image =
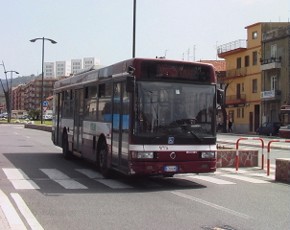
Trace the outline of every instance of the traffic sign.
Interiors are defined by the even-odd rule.
[[[48,107],[48,101],[43,101],[43,107]]]

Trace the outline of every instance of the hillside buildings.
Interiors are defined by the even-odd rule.
[[[47,62],[44,63],[44,77],[54,77],[69,76],[72,74],[74,74],[83,69],[87,69],[92,67],[95,66],[100,66],[100,60],[94,57],[86,57],[82,59],[73,59],[69,61],[65,61]]]

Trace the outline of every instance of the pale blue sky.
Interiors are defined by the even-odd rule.
[[[44,36],[55,40],[59,43],[54,45],[45,41],[45,61],[59,61],[87,57],[96,57],[100,59],[102,65],[107,65],[132,57],[132,36],[133,0],[8,0],[2,0],[0,18],[1,25],[0,48],[0,61],[4,61],[7,70],[16,70],[22,75],[41,74],[41,40],[34,43],[29,42],[30,39]],[[290,8],[289,0],[158,0],[137,0],[136,39],[136,57],[152,57],[165,55],[169,59],[188,59],[193,60],[193,47],[195,46],[195,60],[216,58],[216,46],[220,45],[239,39],[246,39],[246,26],[259,22],[288,22],[290,17]],[[3,73],[0,65],[0,78],[5,78]]]

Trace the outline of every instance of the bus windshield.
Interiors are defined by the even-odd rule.
[[[199,85],[186,83],[158,82],[152,82],[144,81],[142,82],[137,82],[136,93],[135,115],[134,134],[140,136],[154,137],[167,135],[172,136],[198,138],[213,137],[215,134],[214,124],[215,118],[215,114],[213,114],[215,103],[215,85]]]

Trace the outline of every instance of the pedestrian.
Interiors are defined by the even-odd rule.
[[[228,132],[232,132],[232,125],[233,123],[231,117],[228,122]]]

